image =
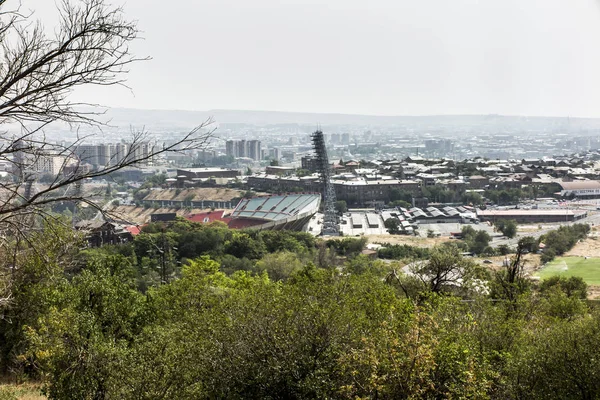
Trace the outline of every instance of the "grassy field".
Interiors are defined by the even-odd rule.
[[[583,257],[559,257],[537,272],[536,275],[543,279],[556,275],[566,276],[564,277],[577,276],[583,278],[586,283],[593,285],[600,285],[600,258],[590,258],[586,259]]]

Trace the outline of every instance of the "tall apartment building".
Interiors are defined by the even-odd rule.
[[[128,152],[128,145],[123,143],[119,143],[115,144],[110,144],[110,156],[109,163],[111,166],[120,163],[127,156]]]
[[[247,157],[247,145],[246,140],[239,140],[241,141],[237,141],[235,146],[236,148],[236,157]]]
[[[243,140],[233,141],[235,140],[230,140],[226,142],[226,152],[227,156],[238,158],[239,157],[246,157],[251,158],[258,161],[262,158],[261,151],[261,141],[257,140],[248,140],[250,141]]]
[[[36,158],[34,163],[30,167],[32,172],[43,174],[47,174],[55,176],[62,172],[65,167],[69,166],[74,163],[75,163],[75,159],[69,157],[56,155],[55,156],[49,155],[44,155]]]
[[[301,158],[301,168],[312,172],[317,172],[318,170],[318,162],[316,158],[312,156],[305,156]]]
[[[83,163],[90,164],[96,166],[100,165],[99,160],[99,148],[105,145],[84,144],[80,144],[75,147],[73,152],[76,157]],[[100,152],[104,153],[103,154],[107,152],[105,150]],[[110,152],[110,149],[107,150]]]
[[[254,159],[252,160],[257,160],[257,161],[261,159],[261,142],[258,140],[251,140],[247,142],[247,157]]]
[[[269,150],[269,157],[273,160],[275,160],[279,161],[281,158],[281,152],[279,148],[272,148],[270,149]]]
[[[343,133],[341,136],[341,144],[344,145],[350,145],[350,134],[348,133]]]
[[[235,157],[235,141],[231,140],[228,140],[226,143],[226,155],[229,157]]]
[[[128,144],[122,143],[108,144],[104,143],[100,144],[80,144],[75,147],[73,153],[81,162],[92,165],[97,169],[101,169],[109,166],[113,166],[121,162],[126,158],[130,161],[137,159],[143,160],[137,164],[145,165],[152,161],[149,156],[155,150],[153,145],[147,142],[136,143],[134,147]]]

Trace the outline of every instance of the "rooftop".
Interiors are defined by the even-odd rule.
[[[267,220],[278,220],[304,213],[312,210],[317,211],[321,200],[321,195],[317,193],[315,194],[295,194],[279,196],[273,196],[257,197],[250,199],[242,199],[232,214],[232,218],[247,218]]]
[[[482,216],[490,217],[497,216],[521,216],[526,215],[545,216],[545,215],[549,216],[564,215],[562,216],[573,215],[581,215],[586,214],[586,211],[577,210],[559,209],[533,209],[529,210],[517,209],[512,209],[508,210],[477,210],[477,215]]]
[[[571,190],[594,189],[600,189],[600,182],[595,180],[579,180],[581,181],[567,182],[561,182],[559,183],[564,190]]]

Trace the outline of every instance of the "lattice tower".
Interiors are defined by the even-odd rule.
[[[339,235],[339,228],[337,214],[335,208],[336,197],[334,188],[331,182],[331,171],[322,130],[317,130],[312,135],[313,148],[316,154],[318,172],[320,173],[324,188],[323,196],[324,212],[324,218],[322,230],[322,235],[330,235],[335,236]]]

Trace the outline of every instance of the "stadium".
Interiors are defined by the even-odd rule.
[[[248,228],[262,230],[291,230],[300,231],[319,210],[321,199],[321,194],[317,193],[305,193],[301,194],[277,195],[273,196],[257,197],[249,199],[242,199],[231,214],[228,226],[234,229],[243,229]]]

